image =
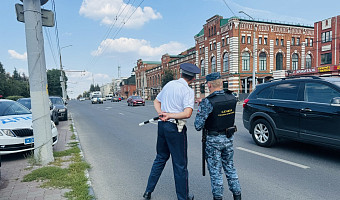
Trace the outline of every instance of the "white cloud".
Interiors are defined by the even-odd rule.
[[[173,54],[177,54],[183,51],[186,47],[185,45],[177,42],[173,42],[173,41],[166,44],[161,45],[157,47],[152,47],[149,41],[122,37],[118,39],[107,39],[101,42],[101,43],[97,50],[93,51],[92,54],[94,56],[98,56],[104,53],[104,52],[108,53],[112,52],[125,53],[136,53],[140,56],[144,56],[157,58],[159,59],[162,55],[166,53]]]
[[[27,60],[27,53],[25,52],[24,54],[20,54],[14,50],[8,50],[9,55],[10,53],[11,58],[22,60]]]
[[[147,22],[151,20],[161,19],[162,15],[158,12],[154,11],[151,7],[137,8],[131,4],[125,4],[123,0],[83,0],[82,4],[79,11],[80,15],[82,15],[88,18],[96,20],[100,20],[102,24],[110,25],[115,24],[115,26],[120,27],[125,22],[125,27],[130,28],[137,28],[143,26]],[[132,17],[129,19],[130,16]],[[131,15],[134,12],[132,16]]]

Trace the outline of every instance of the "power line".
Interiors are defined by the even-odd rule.
[[[232,12],[235,17],[236,15],[235,14],[228,5],[226,1],[224,0],[223,0],[225,4],[231,12]]]

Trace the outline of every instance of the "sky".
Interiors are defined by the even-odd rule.
[[[336,0],[325,0],[321,2],[316,0],[288,0],[282,1],[262,0],[145,0],[49,0],[42,8],[49,10],[55,9],[57,27],[43,27],[46,69],[60,69],[58,43],[61,50],[62,64],[68,78],[68,88],[67,92],[70,98],[74,98],[86,91],[88,91],[92,83],[102,85],[111,82],[113,78],[118,78],[118,66],[120,66],[120,77],[129,77],[139,58],[145,61],[160,61],[162,54],[178,54],[190,48],[195,46],[194,35],[200,32],[207,20],[215,15],[219,15],[228,18],[234,16],[248,18],[238,11],[242,11],[256,19],[281,21],[287,23],[299,23],[313,26],[314,22],[323,20],[340,14],[340,2]],[[12,74],[15,68],[21,73],[28,75],[27,52],[26,47],[25,28],[24,23],[16,21],[15,3],[23,4],[18,0],[1,0],[0,5],[0,60],[6,71]]]

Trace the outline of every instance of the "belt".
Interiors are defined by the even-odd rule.
[[[209,129],[207,135],[217,136],[220,135],[226,135],[226,131],[225,130],[223,131],[209,131]]]

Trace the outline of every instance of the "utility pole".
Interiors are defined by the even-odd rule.
[[[61,73],[60,77],[60,81],[62,89],[62,93],[63,101],[66,102],[67,97],[66,86],[64,78],[63,68],[62,61],[61,50],[64,48],[72,46],[73,45],[66,45],[68,46],[61,47],[59,51],[60,59],[60,73]]]
[[[44,43],[43,38],[42,27],[41,4],[48,2],[45,0],[44,2],[39,0],[24,0],[23,2],[25,23],[26,41],[28,65],[30,90],[32,109],[32,118],[34,137],[34,156],[36,161],[42,165],[46,165],[54,160],[52,146],[52,138],[51,123],[49,107],[49,101],[47,91],[47,83],[46,64],[44,50]]]

